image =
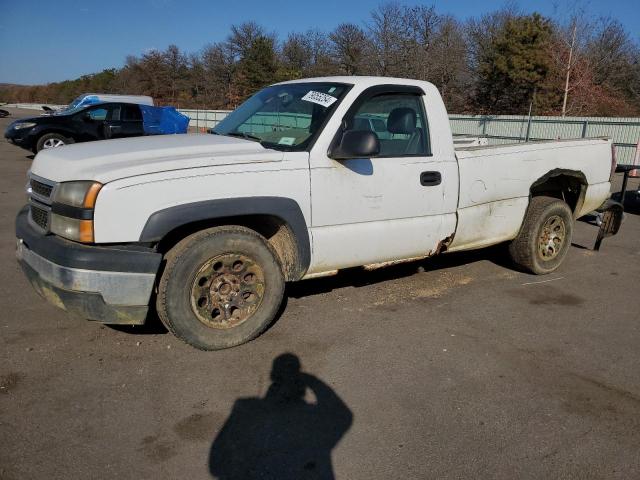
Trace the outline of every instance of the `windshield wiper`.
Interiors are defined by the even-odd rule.
[[[262,140],[261,138],[254,135],[248,134],[245,132],[239,132],[235,131],[237,132],[230,132],[225,135],[229,136],[241,138],[242,138],[256,141],[262,144]]]

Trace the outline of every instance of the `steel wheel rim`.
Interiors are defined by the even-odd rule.
[[[43,144],[43,148],[46,149],[59,147],[65,145],[64,141],[55,138],[51,138],[46,140]]]
[[[227,329],[236,327],[245,322],[254,314],[261,304],[264,296],[264,271],[255,261],[246,255],[235,253],[225,253],[212,258],[203,264],[194,276],[191,286],[190,297],[192,310],[198,319],[208,327],[219,329]]]
[[[553,215],[547,219],[542,228],[538,243],[538,253],[543,260],[548,261],[556,258],[562,249],[566,238],[566,226],[564,221],[559,215]]]

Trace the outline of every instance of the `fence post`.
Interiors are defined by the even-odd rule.
[[[582,137],[582,138],[586,138],[587,127],[588,127],[589,122],[590,121],[586,120],[583,122]]]
[[[525,143],[529,141],[532,119],[531,115],[529,115],[525,137]]]
[[[487,117],[486,115],[482,117],[482,136],[484,136],[486,135]]]

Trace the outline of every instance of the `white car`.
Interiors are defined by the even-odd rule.
[[[241,344],[259,335],[274,319],[284,293],[285,282],[335,274],[340,269],[357,266],[372,267],[449,252],[476,249],[508,241],[514,263],[538,275],[552,272],[560,265],[570,245],[574,220],[602,206],[618,211],[619,207],[608,203],[613,162],[612,145],[609,139],[585,139],[470,147],[455,150],[445,106],[435,86],[424,81],[371,77],[328,77],[285,82],[261,90],[223,120],[209,135],[180,135],[111,140],[42,151],[35,158],[29,176],[30,203],[17,216],[18,259],[36,290],[52,303],[88,319],[117,324],[143,324],[152,302],[168,330],[199,349],[219,349]],[[387,132],[354,128],[355,119],[380,118]],[[604,234],[616,232],[620,216],[612,215]]]

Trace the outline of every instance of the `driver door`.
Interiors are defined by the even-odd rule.
[[[104,131],[106,138],[120,138],[140,136],[144,136],[143,121],[143,117],[140,107],[136,104],[130,104],[124,103],[122,104],[114,104],[110,119],[105,121],[105,129]]]
[[[418,87],[386,86],[383,91],[375,87],[364,91],[355,101],[343,119],[341,128],[345,130],[369,129],[377,134],[380,144],[380,153],[374,157],[336,160],[321,151],[313,151],[311,157],[311,187],[313,258],[309,274],[349,267],[426,256],[436,251],[440,242],[454,232],[458,186],[456,158],[440,158],[432,152],[427,117],[422,91]]]
[[[113,106],[106,104],[101,104],[90,107],[79,113],[76,117],[77,127],[80,138],[84,141],[89,141],[105,139],[105,124],[109,119],[110,121],[113,110]]]

